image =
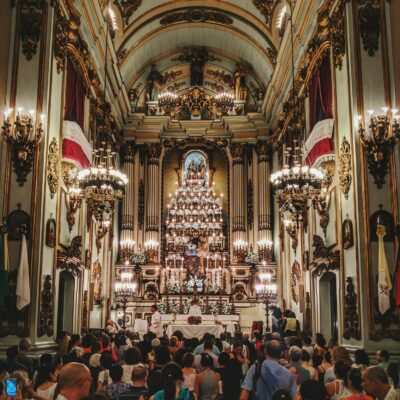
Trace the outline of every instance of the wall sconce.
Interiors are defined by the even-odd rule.
[[[393,148],[400,140],[400,131],[398,122],[397,109],[392,109],[389,115],[387,106],[382,108],[384,115],[374,116],[374,110],[368,110],[370,117],[369,131],[367,135],[363,125],[362,116],[358,117],[359,125],[359,131],[360,139],[366,150],[368,166],[368,170],[374,178],[374,181],[378,188],[381,188],[385,182],[385,178],[388,172],[390,155]]]
[[[258,252],[261,259],[270,262],[274,261],[273,260],[273,254],[272,250],[273,246],[273,242],[272,241],[267,239],[263,239],[258,241]]]
[[[18,108],[16,117],[12,125],[10,117],[13,110],[11,109],[4,112],[4,124],[2,128],[2,134],[3,140],[11,146],[12,158],[14,172],[16,173],[18,185],[22,187],[26,181],[27,176],[32,169],[35,147],[40,143],[43,132],[42,126],[44,118],[44,114],[40,115],[39,122],[34,117],[34,112],[32,109],[28,115],[22,115],[22,108]]]
[[[81,188],[71,187],[67,190],[66,198],[67,206],[67,213],[66,217],[69,228],[69,232],[71,232],[73,227],[75,223],[75,214],[78,209],[80,209],[82,202],[82,197]]]
[[[150,262],[151,263],[158,263],[158,250],[159,244],[157,241],[153,240],[148,240],[144,243],[145,253],[146,256]]]
[[[134,249],[135,241],[130,239],[125,239],[120,241],[120,247],[121,259],[124,259],[129,265],[129,260],[133,254],[134,253]]]
[[[247,251],[248,243],[243,240],[239,239],[233,243],[233,253],[238,263],[239,262],[244,262],[244,259],[247,253]]]

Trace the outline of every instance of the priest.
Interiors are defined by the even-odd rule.
[[[202,313],[201,310],[200,305],[199,307],[198,303],[196,299],[194,299],[191,301],[191,305],[189,309],[189,314],[188,312],[189,317],[192,316],[196,317],[200,317]]]
[[[163,336],[163,329],[162,324],[161,315],[156,304],[151,307],[152,316],[151,317],[151,323],[149,329],[151,332],[155,334],[157,338],[159,338]]]

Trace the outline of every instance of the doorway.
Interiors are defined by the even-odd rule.
[[[67,331],[73,333],[74,328],[73,323],[74,309],[75,287],[75,278],[70,272],[66,271],[61,271],[59,279],[58,301],[57,320],[57,332],[58,336],[62,331]]]
[[[337,286],[336,275],[331,272],[327,272],[321,277],[319,282],[320,324],[320,331],[324,336],[328,340],[332,338],[336,341],[338,338],[338,309]]]

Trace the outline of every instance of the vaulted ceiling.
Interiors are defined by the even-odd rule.
[[[274,68],[275,60],[280,44],[280,37],[275,23],[280,11],[285,4],[284,0],[116,0],[111,5],[114,12],[116,22],[118,27],[114,34],[114,45],[117,53],[120,72],[128,91],[133,91],[136,103],[141,101],[146,85],[146,78],[154,62],[158,71],[168,78],[168,84],[179,90],[190,85],[190,64],[179,57],[186,48],[201,48],[211,55],[210,60],[205,64],[204,71],[205,84],[210,91],[226,86],[235,69],[237,63],[243,64],[246,68],[248,75],[247,81],[253,101],[260,91],[265,91]]]

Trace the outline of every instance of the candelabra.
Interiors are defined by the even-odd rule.
[[[159,244],[157,241],[153,240],[148,240],[144,243],[145,253],[145,254],[150,263],[154,263],[152,264],[158,263],[158,250]]]
[[[388,172],[390,155],[393,148],[396,144],[400,142],[400,132],[397,113],[398,109],[393,109],[389,112],[388,107],[383,107],[381,111],[385,114],[374,116],[374,110],[368,110],[370,118],[369,131],[366,135],[361,115],[358,118],[360,139],[366,150],[368,166],[369,171],[374,178],[375,183],[380,189],[385,182],[385,178]]]
[[[177,95],[175,92],[166,90],[162,92],[158,95],[158,99],[159,105],[162,109],[164,113],[165,114],[169,115],[174,107],[179,103],[179,100]]]
[[[134,249],[135,241],[134,241],[130,239],[125,239],[120,241],[120,251],[121,259],[122,259],[129,262],[129,260],[132,256],[134,252]]]
[[[273,275],[269,272],[263,272],[258,275],[259,283],[257,283],[255,288],[258,299],[263,300],[265,307],[266,327],[267,332],[270,330],[269,321],[269,314],[270,304],[276,302],[277,298],[277,286],[275,282],[273,282]]]
[[[69,229],[69,232],[71,232],[73,227],[75,223],[75,215],[77,210],[80,209],[82,202],[82,192],[80,188],[74,187],[73,186],[68,188],[66,197],[67,207],[67,213],[66,217]]]
[[[122,272],[120,276],[120,281],[115,283],[115,293],[116,297],[120,300],[120,306],[123,311],[123,329],[126,329],[126,314],[127,306],[128,302],[132,299],[135,293],[136,289],[136,284],[132,280],[134,275],[130,272]]]
[[[226,115],[233,109],[234,103],[234,97],[235,97],[232,93],[225,91],[224,92],[218,93],[215,97],[215,102],[217,109],[221,114],[222,115]]]
[[[7,142],[11,148],[12,159],[14,172],[16,173],[18,185],[22,187],[26,180],[27,176],[32,169],[35,147],[40,143],[43,132],[42,126],[44,118],[44,114],[40,115],[40,119],[36,121],[34,112],[32,109],[27,116],[22,114],[23,108],[18,108],[16,117],[12,125],[10,117],[13,111],[11,108],[4,113],[4,124],[2,128],[2,134],[3,140]]]
[[[247,251],[248,243],[243,240],[239,239],[233,243],[233,252],[235,259],[236,257],[237,262],[244,262],[244,259],[247,253]]]
[[[273,260],[273,254],[272,250],[273,246],[273,242],[272,241],[267,239],[263,239],[258,241],[258,252],[261,259],[270,262],[274,261]]]

